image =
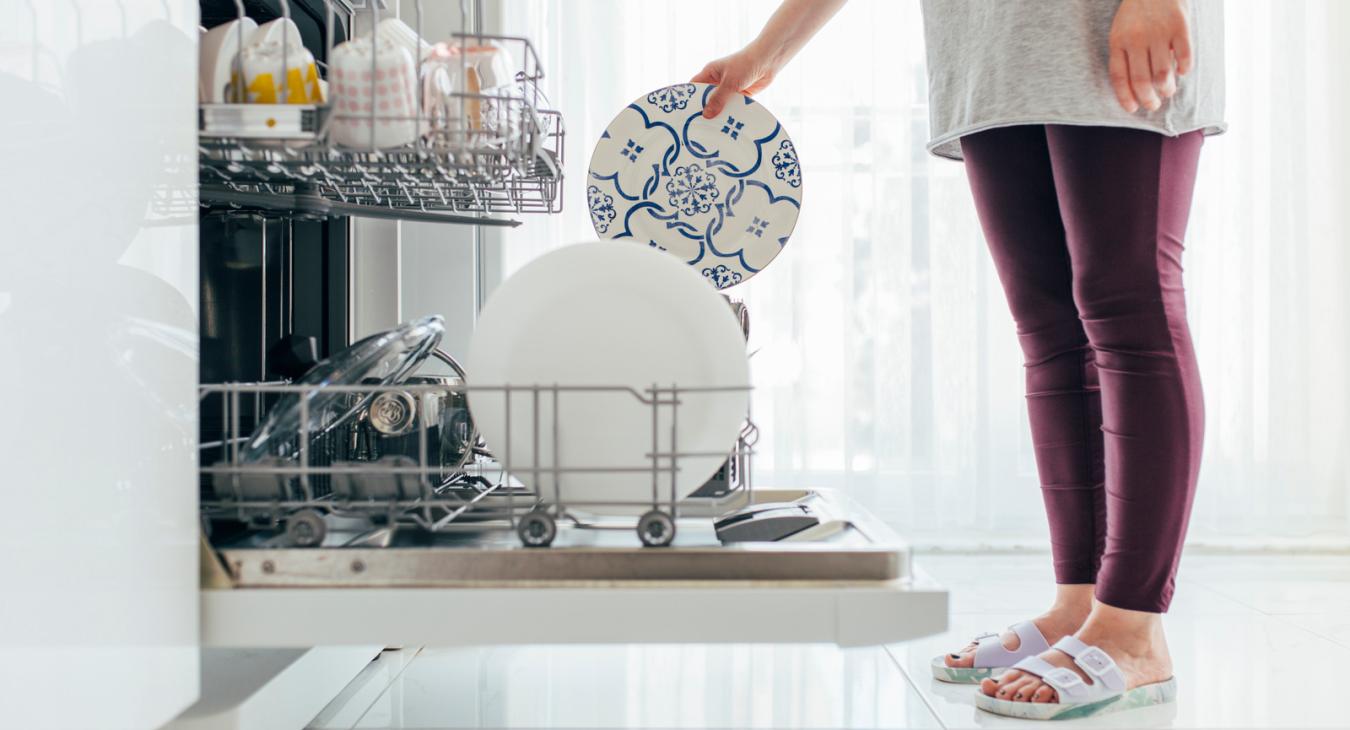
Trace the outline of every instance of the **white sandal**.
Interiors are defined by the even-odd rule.
[[[1018,648],[1010,651],[1003,646],[998,634],[988,633],[977,636],[973,641],[976,645],[973,667],[952,667],[945,664],[946,655],[935,657],[931,663],[932,676],[940,681],[952,683],[977,684],[984,679],[1005,671],[1024,658],[1033,657],[1048,650],[1050,646],[1043,635],[1032,621],[1025,621],[1008,627],[1020,638]]]
[[[1071,657],[1092,682],[1087,684],[1073,669],[1055,666],[1037,656],[1030,656],[1019,661],[1011,668],[1038,677],[1047,685],[1056,690],[1058,702],[1050,703],[1004,700],[977,691],[976,704],[979,708],[995,714],[1024,719],[1049,720],[1075,719],[1124,710],[1163,704],[1174,700],[1177,686],[1175,678],[1126,690],[1125,678],[1112,658],[1099,647],[1090,646],[1073,636],[1066,636],[1052,647]]]

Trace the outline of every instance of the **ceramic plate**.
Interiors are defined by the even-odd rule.
[[[770,112],[752,98],[740,95],[732,99],[718,118],[704,119],[701,112],[713,86],[685,82],[654,91],[631,103],[610,123],[592,154],[587,191],[588,203],[594,228],[603,238],[630,239],[668,252],[688,263],[721,290],[743,282],[762,270],[785,246],[797,220],[802,194],[802,180],[796,152],[788,133]]]
[[[747,410],[749,374],[744,341],[738,322],[724,300],[695,272],[667,255],[625,243],[599,242],[564,247],[532,261],[495,290],[479,318],[465,367],[469,385],[623,385],[643,391],[655,383],[688,387],[731,386],[742,390],[683,394],[675,431],[678,451],[706,454],[681,459],[675,490],[682,497],[694,491],[716,471],[734,445]],[[651,499],[652,409],[627,392],[596,393],[561,392],[558,401],[558,466],[607,469],[634,468],[641,471],[561,474],[556,486],[551,475],[533,473],[532,467],[551,468],[554,463],[552,394],[540,395],[538,439],[535,433],[531,392],[512,392],[508,435],[505,403],[499,391],[470,390],[469,408],[490,452],[516,476],[550,502],[632,502]],[[658,448],[669,453],[672,414],[662,407],[657,424]],[[582,506],[585,512],[634,515],[651,507]],[[670,500],[669,475],[660,481],[662,500]]]
[[[202,35],[199,45],[199,98],[205,102],[218,103],[225,101],[225,89],[231,77],[233,61],[240,49],[249,46],[258,27],[253,19],[245,17],[216,26]]]

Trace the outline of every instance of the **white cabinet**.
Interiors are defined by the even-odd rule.
[[[54,2],[0,0],[0,326],[0,498],[6,517],[0,538],[0,723],[10,727],[151,727],[163,723],[193,701],[198,692],[198,602],[196,552],[197,325],[196,83],[197,1],[145,0]]]

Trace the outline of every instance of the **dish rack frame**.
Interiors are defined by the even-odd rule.
[[[281,84],[281,104],[202,103],[199,114],[199,175],[201,204],[205,207],[282,212],[297,218],[360,216],[487,225],[519,225],[489,214],[561,213],[565,133],[561,112],[551,109],[539,85],[545,73],[534,45],[523,36],[461,32],[448,35],[451,47],[457,50],[460,78],[468,78],[470,47],[491,46],[510,57],[514,79],[512,84],[476,91],[448,91],[445,113],[432,117],[426,111],[422,92],[424,57],[415,58],[418,88],[414,113],[406,116],[371,110],[352,113],[336,109],[331,92],[321,104],[288,104],[291,82]],[[412,122],[415,140],[405,146],[383,149],[352,149],[339,146],[330,135],[334,121],[359,118],[368,123],[373,138],[376,122]],[[328,26],[325,30],[326,58],[331,61],[338,20],[332,0],[324,0]],[[415,0],[414,31],[424,40],[422,0]],[[372,36],[381,19],[380,2],[370,2]],[[469,28],[470,0],[460,0],[461,27]],[[282,59],[291,59],[290,33],[282,33]],[[233,78],[244,78],[239,50],[235,50]],[[370,98],[375,99],[375,57],[373,53]],[[290,20],[289,0],[280,0],[283,18]],[[235,40],[236,49],[244,48],[242,24]],[[326,78],[329,64],[315,60],[316,66]],[[246,17],[242,0],[234,1],[240,18]],[[472,0],[476,17],[481,17],[481,0]]]
[[[526,547],[548,547],[557,535],[559,521],[568,520],[580,526],[590,526],[569,508],[646,508],[634,527],[643,546],[669,546],[675,537],[676,519],[682,516],[717,516],[724,506],[753,496],[751,462],[759,431],[748,415],[729,453],[680,451],[677,439],[678,413],[683,394],[751,391],[751,386],[693,387],[651,385],[643,389],[622,385],[466,385],[416,384],[370,385],[305,385],[271,382],[200,384],[199,401],[214,397],[222,399],[222,441],[203,445],[202,474],[211,486],[211,496],[200,500],[204,527],[213,519],[234,518],[253,530],[282,528],[290,547],[313,547],[322,543],[327,533],[325,517],[367,519],[380,518],[384,530],[413,527],[432,533],[512,529]],[[505,429],[511,435],[512,398],[527,398],[531,404],[530,442],[524,450],[508,441],[493,460],[483,448],[446,478],[442,465],[430,462],[427,422],[417,417],[418,458],[397,462],[315,463],[315,441],[331,434],[311,431],[307,396],[319,390],[349,393],[367,403],[382,393],[408,393],[420,402],[426,394],[501,392]],[[626,466],[568,467],[558,465],[560,393],[628,394],[651,411],[652,448],[644,454],[645,463]],[[289,394],[300,398],[300,427],[293,461],[287,463],[242,461],[240,446],[248,440],[240,422],[244,398],[254,399],[252,412],[261,415],[262,404]],[[650,483],[650,491],[628,501],[589,501],[568,499],[559,478],[564,474],[612,474],[618,471]],[[727,457],[717,477],[726,488],[682,500],[676,487],[681,458]],[[384,485],[385,498],[340,498],[327,482],[335,477]],[[541,485],[551,477],[553,501],[520,485],[512,473],[530,474],[530,484]],[[540,464],[541,433],[553,443],[551,464]],[[662,409],[669,414],[668,448],[662,446]],[[208,448],[218,449],[224,458],[209,464],[205,455]],[[541,405],[549,403],[552,424],[542,424]],[[370,532],[357,536],[349,545],[369,545]],[[415,481],[416,496],[407,496],[408,481]],[[512,454],[528,453],[533,457],[524,463]]]

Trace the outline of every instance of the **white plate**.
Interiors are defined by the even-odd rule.
[[[720,289],[740,284],[762,270],[785,246],[797,220],[802,195],[800,170],[794,145],[781,124],[763,105],[741,94],[731,100],[717,119],[704,119],[701,112],[713,86],[685,82],[654,91],[632,102],[610,123],[591,156],[587,194],[593,227],[603,238],[628,239],[667,251],[687,262]]]
[[[202,35],[199,46],[199,98],[209,103],[219,103],[225,101],[225,88],[231,77],[231,66],[238,51],[251,45],[252,38],[258,27],[253,19],[245,17],[213,27]]]
[[[298,27],[293,20],[285,17],[280,17],[259,26],[249,41],[249,45],[259,45],[274,41],[287,47],[288,56],[291,49],[304,49],[303,40]]]
[[[691,387],[732,386],[740,390],[682,394],[675,431],[678,451],[711,454],[681,458],[675,493],[682,498],[695,490],[715,472],[732,448],[747,411],[749,374],[744,339],[727,303],[693,271],[672,258],[645,248],[610,241],[566,246],[528,264],[495,290],[479,318],[465,368],[470,386],[625,385],[642,391],[654,385]],[[531,467],[550,468],[554,465],[552,393],[540,393],[538,440],[534,439],[533,398],[529,392],[512,392],[508,445],[505,401],[500,391],[469,391],[470,410],[490,450],[517,477],[552,502],[560,496],[568,503],[649,501],[645,507],[582,507],[592,513],[637,514],[651,507],[652,409],[627,392],[607,393],[561,392],[558,397],[558,466],[563,467],[638,468],[642,472],[561,474],[556,485],[550,473],[534,474]],[[670,406],[658,413],[658,450],[670,452]],[[670,501],[669,472],[659,481],[662,501]]]

